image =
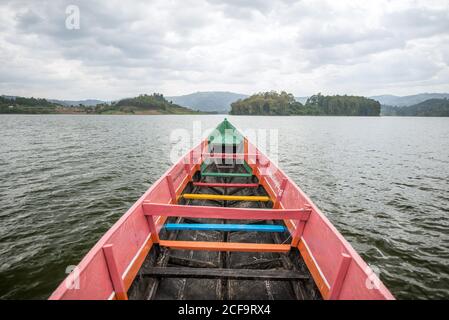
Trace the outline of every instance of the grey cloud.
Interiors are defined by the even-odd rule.
[[[327,47],[308,49],[304,52],[307,59],[307,70],[318,68],[324,65],[349,65],[367,62],[371,59],[371,56],[382,52],[405,47],[405,41],[393,38],[386,38],[377,40],[373,39],[367,40],[361,40],[354,43],[348,44],[345,43]]]
[[[353,1],[307,0],[298,1],[244,0],[201,0],[167,1],[162,0],[122,2],[117,0],[103,1],[74,0],[50,1],[36,1],[19,0],[0,2],[0,58],[6,62],[0,68],[0,94],[14,94],[16,89],[56,98],[94,98],[113,99],[145,91],[160,91],[170,95],[214,89],[248,92],[280,88],[284,86],[298,95],[309,95],[318,89],[324,92],[336,87],[343,92],[359,88],[359,94],[382,89],[382,82],[389,91],[391,82],[417,90],[423,86],[444,85],[449,59],[449,23],[447,6],[429,6],[427,2],[405,0],[393,7],[388,0],[380,0],[377,8],[373,3]],[[78,5],[81,11],[81,30],[65,29],[65,9],[68,4]],[[323,90],[315,84],[322,84]]]
[[[437,84],[444,80],[439,74],[441,69],[437,62],[431,60],[433,59],[424,54],[404,54],[401,50],[397,50],[389,54],[383,54],[387,57],[377,57],[364,63],[353,65],[343,70],[335,70],[330,72],[323,85],[327,87],[332,87],[340,91],[348,82],[352,82],[353,86],[350,92],[363,91],[372,91],[381,90],[385,88],[405,89],[409,87],[431,85]]]
[[[387,13],[384,17],[383,22],[390,31],[399,37],[403,37],[409,39],[414,39],[423,37],[434,36],[440,34],[447,34],[449,27],[449,4],[444,10],[439,10],[427,8],[412,8],[398,12]]]
[[[308,59],[308,68],[314,68],[326,64],[349,64],[365,62],[369,55],[407,47],[407,43],[416,39],[447,34],[449,29],[449,7],[443,10],[439,10],[424,8],[414,8],[393,12],[386,13],[382,18],[379,26],[373,27],[366,23],[353,23],[358,21],[348,20],[341,22],[335,21],[331,23],[320,23],[316,21],[305,25],[297,37],[300,45],[306,52]],[[441,49],[445,46],[441,44]]]
[[[393,36],[390,32],[385,29],[382,29],[354,28],[350,23],[343,27],[342,27],[337,24],[333,25],[324,23],[320,26],[314,25],[308,28],[306,32],[301,33],[299,37],[299,41],[302,46],[308,49],[317,49],[352,44],[360,42],[372,42],[382,40],[390,40]]]
[[[269,14],[278,7],[284,5],[293,5],[302,1],[294,0],[279,0],[275,1],[271,0],[206,0],[211,4],[219,7],[223,11],[224,15],[231,18],[238,19],[248,20],[253,18],[255,14],[269,15]]]
[[[170,23],[160,27],[157,22],[144,24],[142,30],[132,28],[133,24],[140,21],[144,21],[145,16],[137,11],[123,13],[117,8],[103,6],[99,4],[91,5],[90,1],[77,1],[81,11],[81,29],[76,31],[69,30],[64,27],[65,19],[65,5],[53,6],[51,2],[46,5],[40,5],[40,14],[30,9],[23,13],[17,14],[17,31],[23,34],[35,34],[44,39],[49,39],[56,45],[63,56],[69,59],[78,59],[87,65],[96,65],[119,64],[130,66],[153,64],[155,68],[159,67],[163,68],[165,59],[163,55],[172,45],[181,50],[188,48],[191,43],[187,36],[193,29],[197,29],[207,24],[207,19],[188,16],[188,9],[171,15]],[[184,39],[183,43],[173,44],[163,40],[168,33],[179,33]]]
[[[222,7],[225,7],[236,10],[253,10],[261,12],[266,12],[270,10],[273,6],[274,1],[268,0],[223,0],[225,1],[219,0],[206,0],[210,3],[214,5],[218,5]]]

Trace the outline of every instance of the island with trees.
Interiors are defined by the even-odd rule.
[[[151,95],[144,94],[137,97],[123,99],[116,102],[112,102],[111,104],[99,104],[94,107],[94,113],[101,114],[139,114],[143,115],[160,114],[197,114],[201,112],[177,105],[167,100],[162,94],[155,93]]]
[[[354,96],[341,95],[331,96],[326,96],[319,94],[311,96],[304,105],[294,99],[294,95],[284,92],[279,92],[272,91],[255,94],[245,99],[238,100],[231,105],[231,114],[236,115],[259,115],[282,116],[294,115],[311,116],[380,116],[381,106],[379,102],[369,98]]]

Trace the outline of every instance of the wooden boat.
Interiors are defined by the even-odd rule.
[[[67,278],[51,295],[50,299],[246,299],[395,299],[351,246],[297,185],[265,155],[225,119],[210,136],[183,157],[160,178],[96,244]]]

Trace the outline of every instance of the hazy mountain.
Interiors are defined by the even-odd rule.
[[[395,106],[412,106],[431,99],[442,99],[449,98],[449,93],[424,93],[422,94],[413,95],[407,96],[384,95],[374,96],[369,98],[379,101],[382,105]]]
[[[11,100],[15,100],[16,96],[1,95],[0,97],[3,98]]]
[[[410,106],[388,106],[386,105],[382,106],[382,116],[403,116],[434,117],[449,117],[449,99],[430,99],[420,103]]]
[[[211,112],[221,112],[225,113],[229,112],[231,108],[230,105],[237,100],[246,98],[248,95],[229,92],[196,92],[188,95],[178,96],[166,97],[167,100],[171,101],[176,104],[196,110]]]
[[[68,107],[73,106],[78,106],[81,104],[85,106],[96,106],[97,104],[104,103],[110,103],[109,101],[105,101],[93,99],[77,100],[67,100],[49,99],[45,99],[48,101],[52,103],[57,104]],[[1,97],[7,98],[12,100],[16,99],[16,96],[1,95]]]
[[[296,101],[301,103],[301,104],[305,105],[309,97],[295,97],[295,99]]]
[[[188,107],[196,110],[214,112],[221,112],[226,113],[231,110],[231,104],[236,101],[240,99],[244,99],[249,97],[249,95],[230,92],[197,92],[191,94],[180,96],[176,96],[166,97],[168,100],[185,107]],[[295,97],[295,99],[303,104],[307,101],[308,97]]]

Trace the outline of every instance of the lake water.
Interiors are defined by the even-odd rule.
[[[173,130],[183,128],[192,132],[192,121],[200,121],[203,129],[214,127],[224,116],[142,116],[0,115],[0,299],[46,299],[65,276],[67,265],[76,265],[92,246],[113,224],[171,165],[169,154],[173,144],[169,137]],[[368,118],[324,117],[228,117],[239,128],[278,129],[279,145],[279,165],[312,199],[367,262],[380,271],[380,277],[397,298],[428,299],[449,298],[449,118]]]

